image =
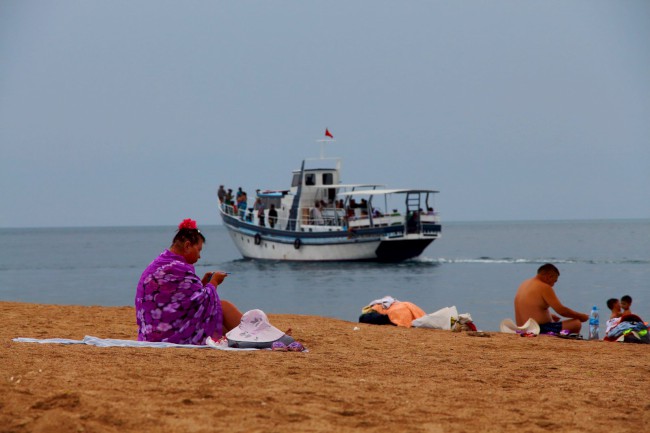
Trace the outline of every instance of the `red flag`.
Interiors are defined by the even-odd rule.
[[[328,137],[333,138],[333,136],[329,131],[327,127],[325,131],[325,136]]]

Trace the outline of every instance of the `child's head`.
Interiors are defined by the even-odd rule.
[[[615,298],[611,298],[607,300],[607,306],[612,312],[616,312],[620,311],[620,307],[621,308],[619,300]]]
[[[632,303],[632,299],[631,296],[627,295],[621,297],[620,304],[622,309],[628,311],[629,311]]]

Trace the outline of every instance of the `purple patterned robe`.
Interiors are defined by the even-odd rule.
[[[201,279],[195,274],[194,266],[188,264],[183,257],[166,250],[145,269],[138,284],[135,301],[137,323],[139,327],[138,341],[166,342],[184,344],[204,345],[207,336],[211,336],[216,332],[218,338],[223,334],[223,317],[221,305],[215,286],[211,284],[202,285]]]

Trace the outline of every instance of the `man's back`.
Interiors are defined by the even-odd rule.
[[[561,323],[561,329],[574,333],[579,333],[581,328],[581,322],[588,320],[588,315],[573,310],[563,305],[558,298],[553,288],[559,277],[559,271],[554,265],[547,263],[539,268],[536,276],[523,282],[518,289],[514,300],[515,316],[518,326],[522,326],[528,319],[532,318],[540,325],[554,325],[544,327],[546,332],[560,332],[554,328]],[[551,314],[551,307],[557,314],[569,318],[564,320],[555,314]]]
[[[549,310],[549,305],[545,299],[545,293],[553,290],[551,286],[545,283],[535,276],[523,282],[519,287],[514,299],[515,318],[518,326],[522,326],[530,317],[540,324],[551,322],[552,320]]]

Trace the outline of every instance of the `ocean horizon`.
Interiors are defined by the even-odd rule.
[[[540,223],[568,223],[585,222],[589,223],[598,222],[650,222],[650,217],[628,218],[577,218],[555,219],[519,219],[471,220],[450,220],[448,221],[443,218],[442,223],[443,227],[448,224],[497,224]],[[172,224],[110,224],[72,225],[50,225],[28,226],[0,226],[0,230],[7,229],[7,230],[16,229],[60,229],[83,228],[127,228],[150,227],[175,227],[177,223]],[[223,226],[222,222],[217,222],[209,224],[199,224],[199,227],[208,226]]]

